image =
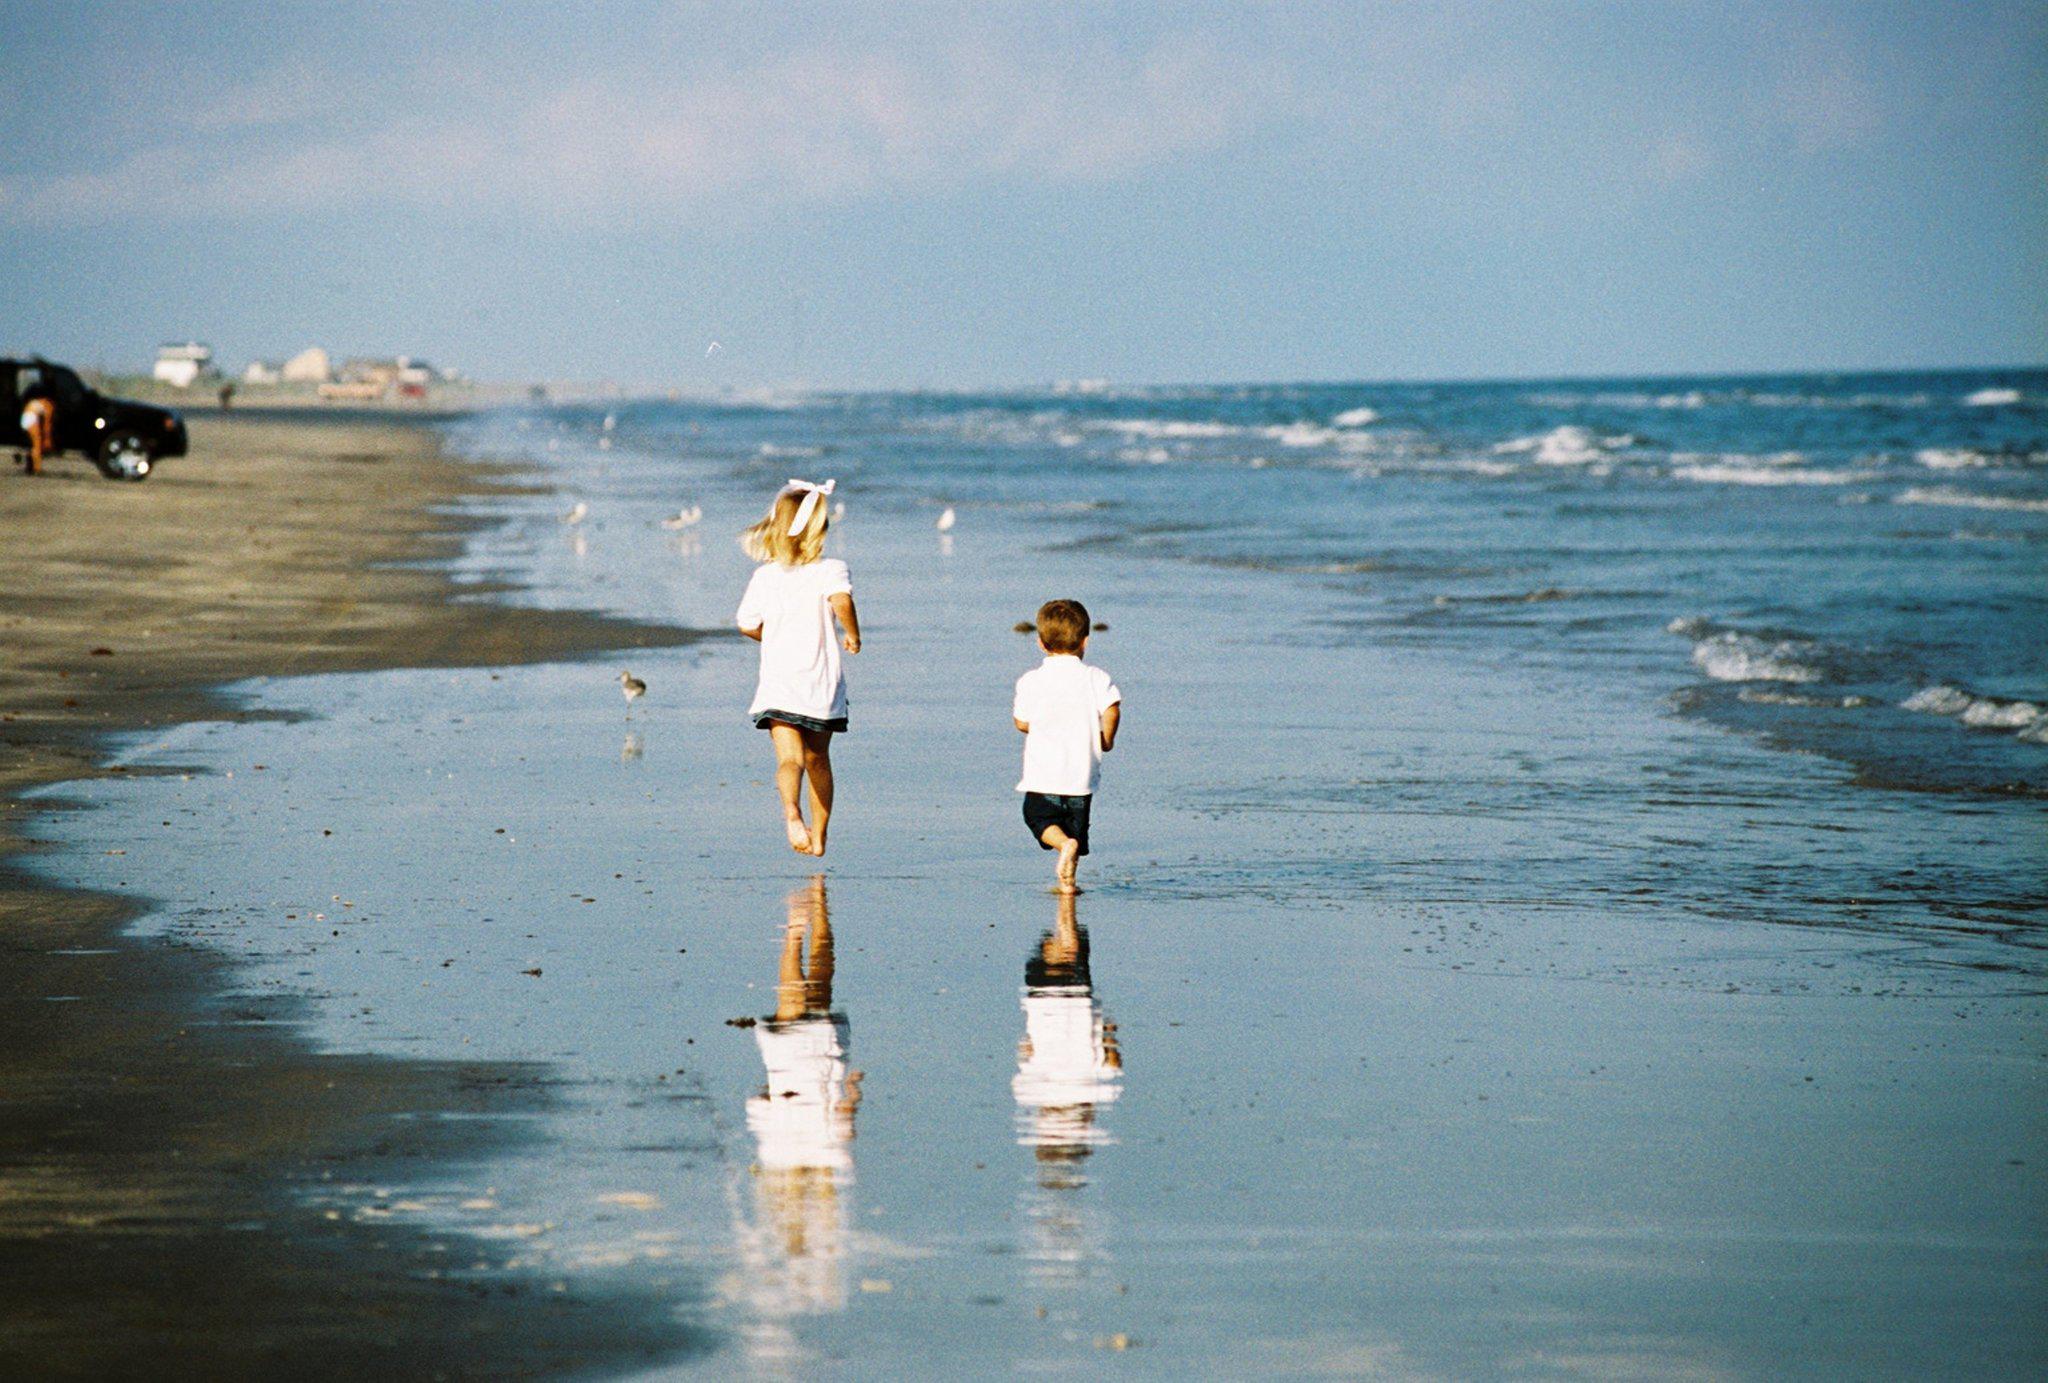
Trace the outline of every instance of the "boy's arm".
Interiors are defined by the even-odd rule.
[[[764,630],[762,626],[758,625],[751,628],[741,628],[739,632],[746,638],[759,643],[762,639]]]
[[[1013,724],[1018,731],[1024,733],[1028,734],[1030,729],[1029,723],[1013,715]]]
[[[851,594],[842,592],[829,597],[828,602],[844,631],[842,645],[849,654],[856,654],[860,651],[861,639],[858,616]]]
[[[1104,753],[1112,751],[1120,724],[1121,701],[1109,705],[1101,714],[1101,746]]]

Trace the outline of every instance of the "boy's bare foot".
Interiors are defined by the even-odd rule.
[[[1070,838],[1057,849],[1056,878],[1059,893],[1070,894],[1076,892],[1077,865],[1080,851],[1080,841]]]
[[[822,853],[813,849],[810,833],[800,815],[791,812],[786,819],[786,831],[791,848],[797,853],[806,854]]]
[[[826,852],[826,841],[825,834],[821,831],[811,833],[805,852],[815,857],[822,857]]]

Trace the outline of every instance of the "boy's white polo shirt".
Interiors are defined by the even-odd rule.
[[[1023,754],[1023,772],[1017,791],[1063,796],[1091,795],[1097,788],[1101,758],[1101,714],[1119,701],[1122,695],[1107,673],[1070,654],[1050,654],[1042,665],[1018,678],[1012,716],[1029,726]]]

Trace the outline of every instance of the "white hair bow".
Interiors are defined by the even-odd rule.
[[[790,478],[784,493],[802,493],[804,497],[800,503],[789,530],[789,536],[799,536],[805,531],[820,500],[833,494],[836,488],[836,478],[817,484],[802,479]]]

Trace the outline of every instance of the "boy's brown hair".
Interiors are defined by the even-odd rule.
[[[1079,652],[1090,631],[1090,617],[1085,607],[1078,600],[1056,599],[1043,604],[1037,612],[1036,622],[1038,637],[1047,652],[1055,654],[1071,654]]]

